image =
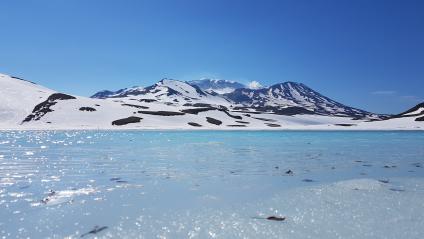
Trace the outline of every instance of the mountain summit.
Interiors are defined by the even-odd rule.
[[[232,92],[237,89],[241,88],[245,88],[246,86],[240,83],[234,81],[215,79],[210,79],[206,78],[204,79],[191,81],[187,82],[191,85],[195,85],[199,87],[201,89],[210,93],[215,92],[219,94],[231,93]]]

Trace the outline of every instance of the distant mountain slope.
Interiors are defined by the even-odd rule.
[[[378,118],[379,116],[366,111],[347,106],[322,95],[303,84],[294,82],[286,82],[269,86],[271,87],[256,90],[248,89],[238,89],[231,93],[223,95],[228,99],[243,107],[266,108],[264,109],[275,108],[282,108],[293,107],[302,108],[312,113],[325,115],[342,116],[360,118],[368,117],[369,118]]]
[[[193,85],[197,86],[204,91],[211,92],[215,92],[219,94],[231,93],[232,92],[237,89],[242,88],[246,88],[246,86],[240,83],[233,81],[214,79],[200,79],[202,80],[197,80],[186,82],[192,85]]]
[[[132,94],[130,93],[136,94],[136,93],[144,90],[144,88],[142,87],[133,86],[135,87],[121,89],[116,91],[112,91],[106,90],[100,91],[91,96],[90,98],[94,98],[101,99],[110,98],[124,95],[125,94]]]

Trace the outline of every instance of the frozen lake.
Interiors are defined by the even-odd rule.
[[[0,135],[0,238],[236,238],[421,238],[424,233],[424,132],[324,132],[196,131],[30,131],[26,132],[2,131]],[[283,221],[267,220],[271,215]]]

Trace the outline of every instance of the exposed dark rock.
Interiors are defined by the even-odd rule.
[[[80,107],[79,110],[82,111],[86,111],[91,112],[96,111],[96,109],[91,107]]]
[[[265,123],[267,126],[272,127],[281,127],[281,125],[277,124],[269,123]]]
[[[55,93],[46,98],[48,99],[44,101],[35,106],[31,114],[26,117],[23,121],[22,123],[28,122],[33,120],[35,121],[39,120],[46,114],[54,111],[49,107],[51,107],[56,104],[59,100],[66,100],[77,99],[73,96],[67,95],[68,94],[59,93]]]
[[[246,125],[226,125],[229,127],[246,127]]]
[[[33,84],[37,84],[33,82],[32,81],[26,80],[25,79],[14,76],[11,76],[11,78],[19,80],[28,82]]]
[[[145,106],[130,104],[122,104],[122,106],[126,106],[142,109],[149,109],[149,107]]]
[[[188,126],[189,125],[196,127],[201,127],[203,126],[197,123],[192,122],[188,122]]]
[[[197,103],[193,104],[189,103],[187,103],[182,106],[185,106],[200,107],[213,107],[209,104],[203,103]]]
[[[139,99],[140,102],[145,102],[148,103],[155,102],[158,100],[152,99]]]
[[[200,112],[204,112],[212,110],[216,110],[217,109],[212,107],[208,107],[206,108],[201,108],[185,109],[184,109],[180,111],[185,113],[192,114],[196,114],[196,115]]]
[[[210,124],[221,125],[222,123],[222,121],[209,117],[206,117],[207,122],[212,123]]]
[[[335,124],[335,126],[344,126],[345,127],[356,126],[356,124],[349,124],[342,123],[338,124]]]
[[[186,114],[182,112],[166,111],[138,111],[138,113],[154,115],[167,116],[175,116],[184,115]]]
[[[272,122],[276,122],[276,120],[264,118],[256,117],[251,117],[258,120]]]
[[[289,107],[285,108],[280,108],[271,110],[276,114],[281,115],[290,115],[288,116],[299,114],[315,114],[315,112],[308,110],[302,107]]]
[[[47,100],[50,101],[61,100],[65,100],[76,99],[76,97],[69,95],[61,93],[55,93],[51,95],[50,95]]]
[[[235,122],[243,124],[250,124],[250,122],[244,121],[235,121]]]
[[[221,109],[219,110],[223,112],[226,114],[230,117],[232,118],[241,120],[242,118],[242,116],[233,115],[228,112],[227,110]]]
[[[125,125],[131,123],[139,123],[142,119],[143,118],[132,116],[125,118],[116,120],[112,122],[112,125],[121,126],[121,125]]]
[[[420,117],[419,117],[414,120],[416,121],[424,121],[424,116]]]

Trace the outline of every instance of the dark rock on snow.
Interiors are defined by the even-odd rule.
[[[214,124],[217,125],[221,125],[222,123],[222,121],[209,117],[206,117],[208,123]]]
[[[116,120],[112,122],[112,125],[121,126],[121,125],[125,125],[131,123],[139,123],[142,119],[143,118],[132,116],[125,118]]]
[[[96,111],[96,109],[91,107],[80,107],[79,110],[82,111],[86,111],[91,112]]]
[[[76,97],[69,95],[61,93],[55,93],[46,98],[48,99],[44,101],[35,106],[31,114],[26,117],[23,121],[22,123],[28,122],[31,121],[35,121],[39,120],[46,114],[53,111],[50,107],[58,103],[59,100],[67,100],[76,99]]]
[[[188,122],[188,126],[189,125],[196,127],[201,127],[203,126],[197,123],[192,122]]]

